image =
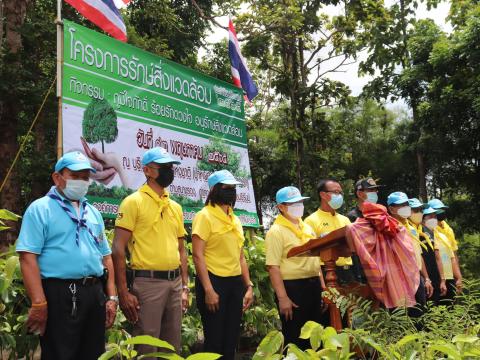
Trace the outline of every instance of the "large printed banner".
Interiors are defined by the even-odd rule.
[[[172,197],[182,205],[186,222],[191,222],[195,212],[201,209],[208,193],[207,177],[215,170],[228,169],[243,184],[237,188],[236,212],[245,226],[258,226],[248,155],[242,91],[231,85],[93,31],[68,21],[64,21],[63,113],[63,151],[79,150],[86,154],[98,170],[93,179],[89,192],[91,202],[108,218],[114,218],[122,199],[145,183],[140,159],[146,150],[160,145],[182,163],[175,168],[175,180],[169,188]]]

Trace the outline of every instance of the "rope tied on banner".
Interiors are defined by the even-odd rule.
[[[20,146],[10,167],[9,168],[0,186],[0,193],[2,192],[9,177],[18,160],[20,155],[24,148],[26,144],[28,137],[32,131],[32,130],[38,119],[41,112],[42,111],[47,99],[50,94],[58,76],[55,76],[51,84],[44,97],[40,107],[37,112]]]

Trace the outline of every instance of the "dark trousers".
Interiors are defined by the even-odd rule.
[[[216,353],[223,355],[222,359],[231,360],[235,359],[235,352],[239,338],[243,304],[243,300],[246,290],[241,276],[226,277],[222,277],[209,273],[209,277],[213,287],[219,298],[219,310],[213,313],[206,308],[205,301],[205,291],[199,279],[196,278],[195,285],[197,306],[200,312],[204,333],[204,351]]]
[[[287,295],[293,303],[299,307],[293,309],[293,318],[289,321],[282,315],[280,315],[282,326],[282,332],[284,336],[284,344],[293,343],[303,350],[310,348],[309,340],[299,338],[302,328],[307,321],[314,321],[321,324],[322,312],[322,299],[321,295],[322,291],[318,276],[313,278],[293,280],[284,280],[284,284]],[[278,299],[276,298],[277,308],[278,306]]]
[[[91,285],[76,285],[76,299],[77,308],[76,315],[72,318],[72,294],[69,288],[70,282],[61,280],[47,279],[42,281],[42,283],[48,304],[48,315],[45,335],[40,337],[41,353],[41,360],[96,360],[105,350],[105,323],[106,317],[105,303],[106,299],[101,282]]]
[[[415,307],[408,308],[407,312],[408,316],[412,318],[417,319],[421,317],[425,311],[426,301],[427,301],[425,283],[424,279],[422,275],[420,275],[420,281],[415,297],[416,303]],[[419,331],[423,328],[423,324],[416,320],[415,325]]]

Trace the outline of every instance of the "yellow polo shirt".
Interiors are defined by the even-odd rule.
[[[167,189],[161,197],[145,183],[139,190],[125,198],[122,202],[114,225],[132,232],[128,245],[128,249],[131,255],[130,262],[132,269],[155,270],[172,270],[179,267],[180,259],[178,248],[178,239],[186,235],[183,220],[183,214],[181,206],[170,198]]]
[[[240,259],[240,255],[245,241],[243,231],[242,224],[230,207],[227,215],[219,205],[206,205],[203,209],[196,214],[193,220],[192,227],[192,235],[198,235],[205,243],[205,247],[204,254],[206,266],[209,272],[221,277],[236,276],[241,275]]]
[[[450,280],[454,279],[453,273],[453,269],[452,260],[455,256],[453,251],[451,247],[449,239],[441,232],[437,230],[438,225],[434,232],[434,240],[435,238],[434,244],[435,250],[438,250],[441,259],[444,277],[446,280]]]
[[[406,219],[406,223],[404,225],[407,229],[411,239],[412,239],[413,248],[415,253],[415,259],[418,268],[420,272],[422,268],[422,247],[420,239],[420,234],[419,234],[417,226],[413,223]]]
[[[458,244],[455,237],[453,229],[448,225],[446,221],[444,221],[444,220],[440,222],[435,230],[436,230],[445,235],[448,241],[449,245],[454,252],[459,250],[458,249]]]
[[[266,258],[266,266],[279,266],[282,277],[282,279],[287,280],[303,279],[312,277],[319,276],[320,266],[320,261],[319,257],[295,257],[287,258],[288,251],[292,248],[306,243],[310,239],[315,238],[315,234],[309,225],[300,220],[298,228],[286,218],[281,215],[279,215],[267,233],[265,238]]]
[[[333,216],[330,212],[326,212],[320,209],[319,209],[307,217],[305,221],[314,231],[317,238],[320,238],[335,230],[336,230],[345,226],[351,224],[350,220],[346,217],[340,214],[336,213]],[[352,266],[352,261],[351,257],[346,258],[342,257],[339,257],[336,262],[336,266]]]

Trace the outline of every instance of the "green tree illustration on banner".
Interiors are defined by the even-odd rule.
[[[235,177],[242,178],[246,178],[250,177],[249,174],[245,168],[240,166],[241,159],[241,155],[233,150],[232,147],[225,143],[222,138],[216,137],[209,140],[209,144],[204,147],[203,159],[198,161],[197,164],[198,169],[212,172],[225,169],[231,172]]]
[[[117,119],[117,115],[115,111],[106,99],[92,99],[92,100],[87,107],[83,115],[82,128],[83,136],[87,142],[92,144],[101,142],[102,146],[102,151],[104,154],[104,143],[113,143],[117,138],[118,134]]]

